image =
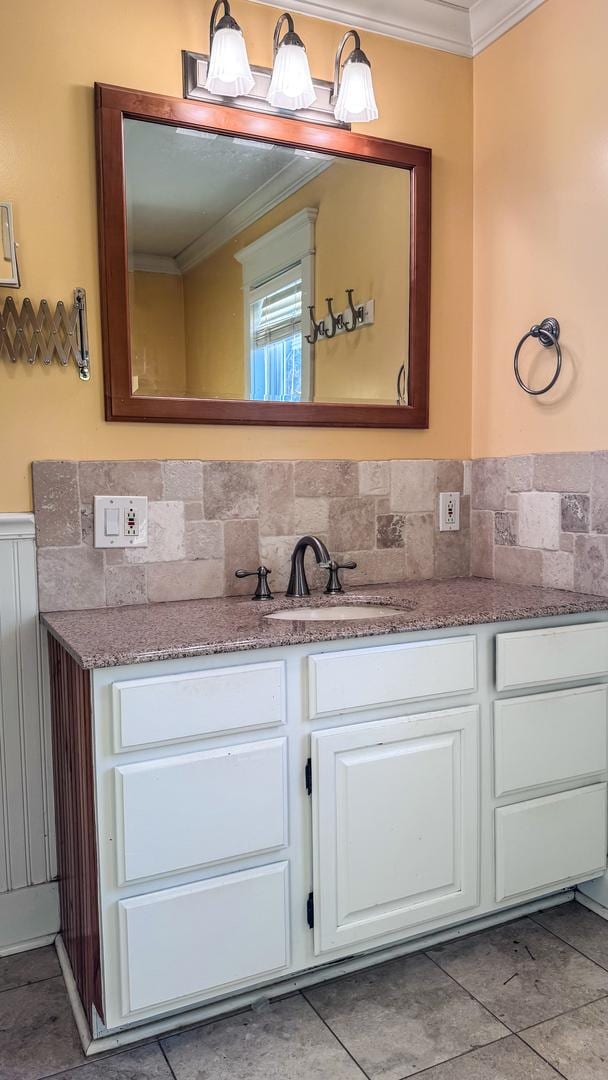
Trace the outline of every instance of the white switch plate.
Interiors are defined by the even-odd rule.
[[[148,499],[144,496],[94,496],[94,548],[126,548],[147,546]]]
[[[439,531],[458,531],[460,528],[460,492],[442,492],[439,496]]]

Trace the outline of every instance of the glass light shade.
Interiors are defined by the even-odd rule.
[[[267,100],[273,107],[288,110],[295,110],[309,107],[317,99],[313,85],[306,51],[303,46],[294,44],[282,44],[278,49],[274,63],[271,82],[267,96]]]
[[[370,66],[366,63],[355,61],[347,61],[343,69],[342,78],[334,112],[335,118],[344,123],[368,122],[377,119],[379,115],[374,93]]]
[[[245,95],[250,92],[254,85],[254,81],[249,64],[244,38],[241,31],[233,28],[223,28],[217,30],[214,35],[205,88],[215,95],[235,97]]]

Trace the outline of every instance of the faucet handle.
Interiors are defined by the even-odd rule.
[[[250,577],[257,577],[258,581],[256,589],[252,599],[257,600],[273,600],[273,595],[269,589],[268,580],[268,576],[272,571],[264,566],[260,566],[256,571],[247,571],[239,568],[235,573],[235,577],[240,579]]]
[[[329,576],[327,585],[324,591],[328,594],[343,593],[343,587],[339,577],[339,571],[345,569],[355,569],[358,564],[354,561],[350,560],[340,563],[332,559],[326,566],[329,571]]]

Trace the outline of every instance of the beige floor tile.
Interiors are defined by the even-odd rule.
[[[31,983],[41,981],[61,975],[55,947],[50,946],[0,958],[0,991],[16,988]]]
[[[164,1040],[163,1046],[177,1080],[364,1080],[363,1074],[305,1000],[299,994],[257,1011],[249,1011]]]
[[[58,977],[0,993],[0,1080],[39,1080],[83,1062],[84,1058],[62,977]]]
[[[438,964],[478,999],[512,1030],[520,1030],[592,1001],[608,992],[608,973],[531,920],[526,918],[437,947],[429,953]]]
[[[537,1026],[521,1034],[523,1039],[556,1067],[567,1080],[608,1080],[608,1000],[604,999]]]
[[[608,922],[577,902],[573,902],[540,912],[533,916],[534,920],[595,962],[608,969]]]
[[[401,959],[318,986],[304,992],[307,998],[372,1080],[399,1080],[474,1048],[501,1038],[506,1034],[506,1029],[426,957],[419,955]]]
[[[419,1080],[556,1080],[558,1073],[542,1059],[521,1042],[517,1036],[512,1036],[498,1042],[476,1050],[426,1071]]]

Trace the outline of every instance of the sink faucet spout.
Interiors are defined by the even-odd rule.
[[[328,550],[323,541],[314,536],[306,535],[296,542],[291,559],[291,572],[286,595],[300,597],[311,595],[304,568],[304,556],[308,546],[313,550],[318,565],[324,568],[329,568],[331,558]]]

